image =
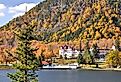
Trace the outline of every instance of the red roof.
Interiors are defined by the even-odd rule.
[[[45,65],[50,64],[48,62],[44,61],[42,61],[42,64]]]

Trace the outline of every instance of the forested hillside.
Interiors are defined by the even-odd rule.
[[[111,47],[113,43],[113,41],[117,38],[121,40],[121,0],[47,0],[45,1],[40,3],[29,11],[25,13],[25,15],[18,17],[12,20],[8,23],[0,28],[0,48],[1,54],[5,53],[3,51],[5,47],[13,49],[16,45],[16,40],[13,31],[18,29],[19,28],[24,28],[28,23],[33,25],[35,26],[34,30],[36,35],[36,40],[37,40],[36,44],[39,44],[36,46],[42,45],[42,44],[47,47],[49,47],[46,45],[52,45],[56,44],[60,45],[64,43],[62,42],[70,43],[70,44],[79,48],[79,46],[80,40],[85,41],[83,40],[89,39],[90,41],[90,43],[98,42],[99,47]],[[60,46],[56,46],[57,49]],[[50,50],[52,54],[54,52]],[[53,47],[52,49],[56,47],[51,46]]]

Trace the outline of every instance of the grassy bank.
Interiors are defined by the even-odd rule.
[[[4,65],[0,65],[0,70],[11,69],[13,69],[12,66]]]

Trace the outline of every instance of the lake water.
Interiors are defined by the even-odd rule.
[[[79,70],[40,70],[42,71],[38,71],[39,79],[40,81],[38,82],[121,82],[121,72],[113,71],[95,71]],[[14,72],[13,70],[0,70],[0,82],[10,82],[9,78],[6,77],[7,73]]]

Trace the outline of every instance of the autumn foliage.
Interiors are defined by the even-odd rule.
[[[33,42],[33,47],[39,48],[37,52],[34,52],[38,55],[36,56],[40,55],[41,51],[45,49],[44,55],[48,58],[52,56],[57,56],[58,54],[59,47],[69,42],[72,46],[73,45],[79,49],[80,40],[85,41],[85,39],[89,38],[91,44],[96,43],[101,48],[111,48],[115,39],[118,37],[121,42],[121,10],[120,8],[121,4],[120,0],[116,1],[112,0],[66,0],[56,0],[58,1],[52,0],[47,0],[43,2],[42,2],[33,8],[28,12],[24,15],[16,18],[11,21],[7,24],[0,28],[0,46],[4,45],[8,45],[11,49],[15,47],[16,45],[16,40],[13,33],[12,34],[12,30],[16,30],[18,28],[22,28],[25,26],[25,22],[30,24],[35,25],[34,32],[36,35],[36,41]],[[1,54],[3,54],[2,51]]]

